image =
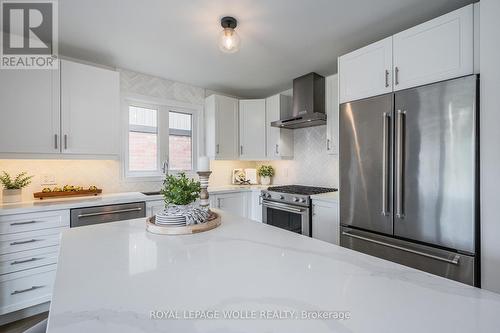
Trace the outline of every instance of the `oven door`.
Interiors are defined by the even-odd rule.
[[[262,205],[263,212],[262,213],[263,222],[267,224],[272,225],[287,230],[311,237],[310,229],[311,230],[310,226],[311,222],[310,217],[310,212],[309,208],[271,201],[263,200]]]

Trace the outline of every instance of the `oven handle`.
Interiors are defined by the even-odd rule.
[[[262,205],[266,207],[273,208],[289,212],[296,213],[302,213],[307,209],[302,209],[290,206],[285,204],[277,203],[272,203],[265,201],[263,201]]]

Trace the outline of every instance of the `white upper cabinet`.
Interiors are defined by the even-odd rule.
[[[394,64],[394,91],[400,90],[461,76],[472,74],[474,67],[474,41],[473,4],[457,10],[399,33],[393,36]]]
[[[119,118],[119,72],[69,61],[61,60],[61,119],[62,153],[69,154],[116,155],[119,151],[117,142],[119,134],[118,130]]]
[[[337,74],[326,77],[325,84],[325,92],[326,100],[325,102],[327,117],[326,149],[328,154],[332,154],[333,155],[338,154],[338,132],[339,110],[338,87],[338,75]]]
[[[340,103],[351,101],[381,94],[387,93],[392,91],[392,36],[380,41],[372,44],[342,56],[338,60],[338,69],[340,80],[339,85],[340,99]]]
[[[278,94],[265,99],[266,118],[265,122],[266,130],[266,137],[267,141],[266,148],[266,159],[270,160],[277,159],[293,159],[293,130],[289,129],[283,129],[271,126],[271,122],[279,120],[285,116],[291,114],[292,100],[291,96],[281,95],[283,94]]]
[[[0,153],[60,153],[60,147],[59,77],[59,70],[0,70],[0,112],[1,116],[0,123]]]
[[[239,100],[239,127],[240,149],[240,159],[245,160],[257,160],[266,159],[266,104],[264,99],[255,99],[251,100]]]
[[[238,99],[217,95],[212,95],[206,98],[205,103],[206,142],[206,154],[213,159],[226,160],[233,160],[238,159]]]

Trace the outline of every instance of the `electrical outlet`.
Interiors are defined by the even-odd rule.
[[[56,185],[56,179],[55,175],[51,174],[43,174],[41,178],[42,178],[42,184],[40,185]]]

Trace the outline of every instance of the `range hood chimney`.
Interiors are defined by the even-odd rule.
[[[271,126],[276,127],[292,129],[308,127],[322,125],[326,124],[325,103],[325,77],[313,72],[297,78],[293,80],[293,112],[291,117],[272,122],[271,121]]]

